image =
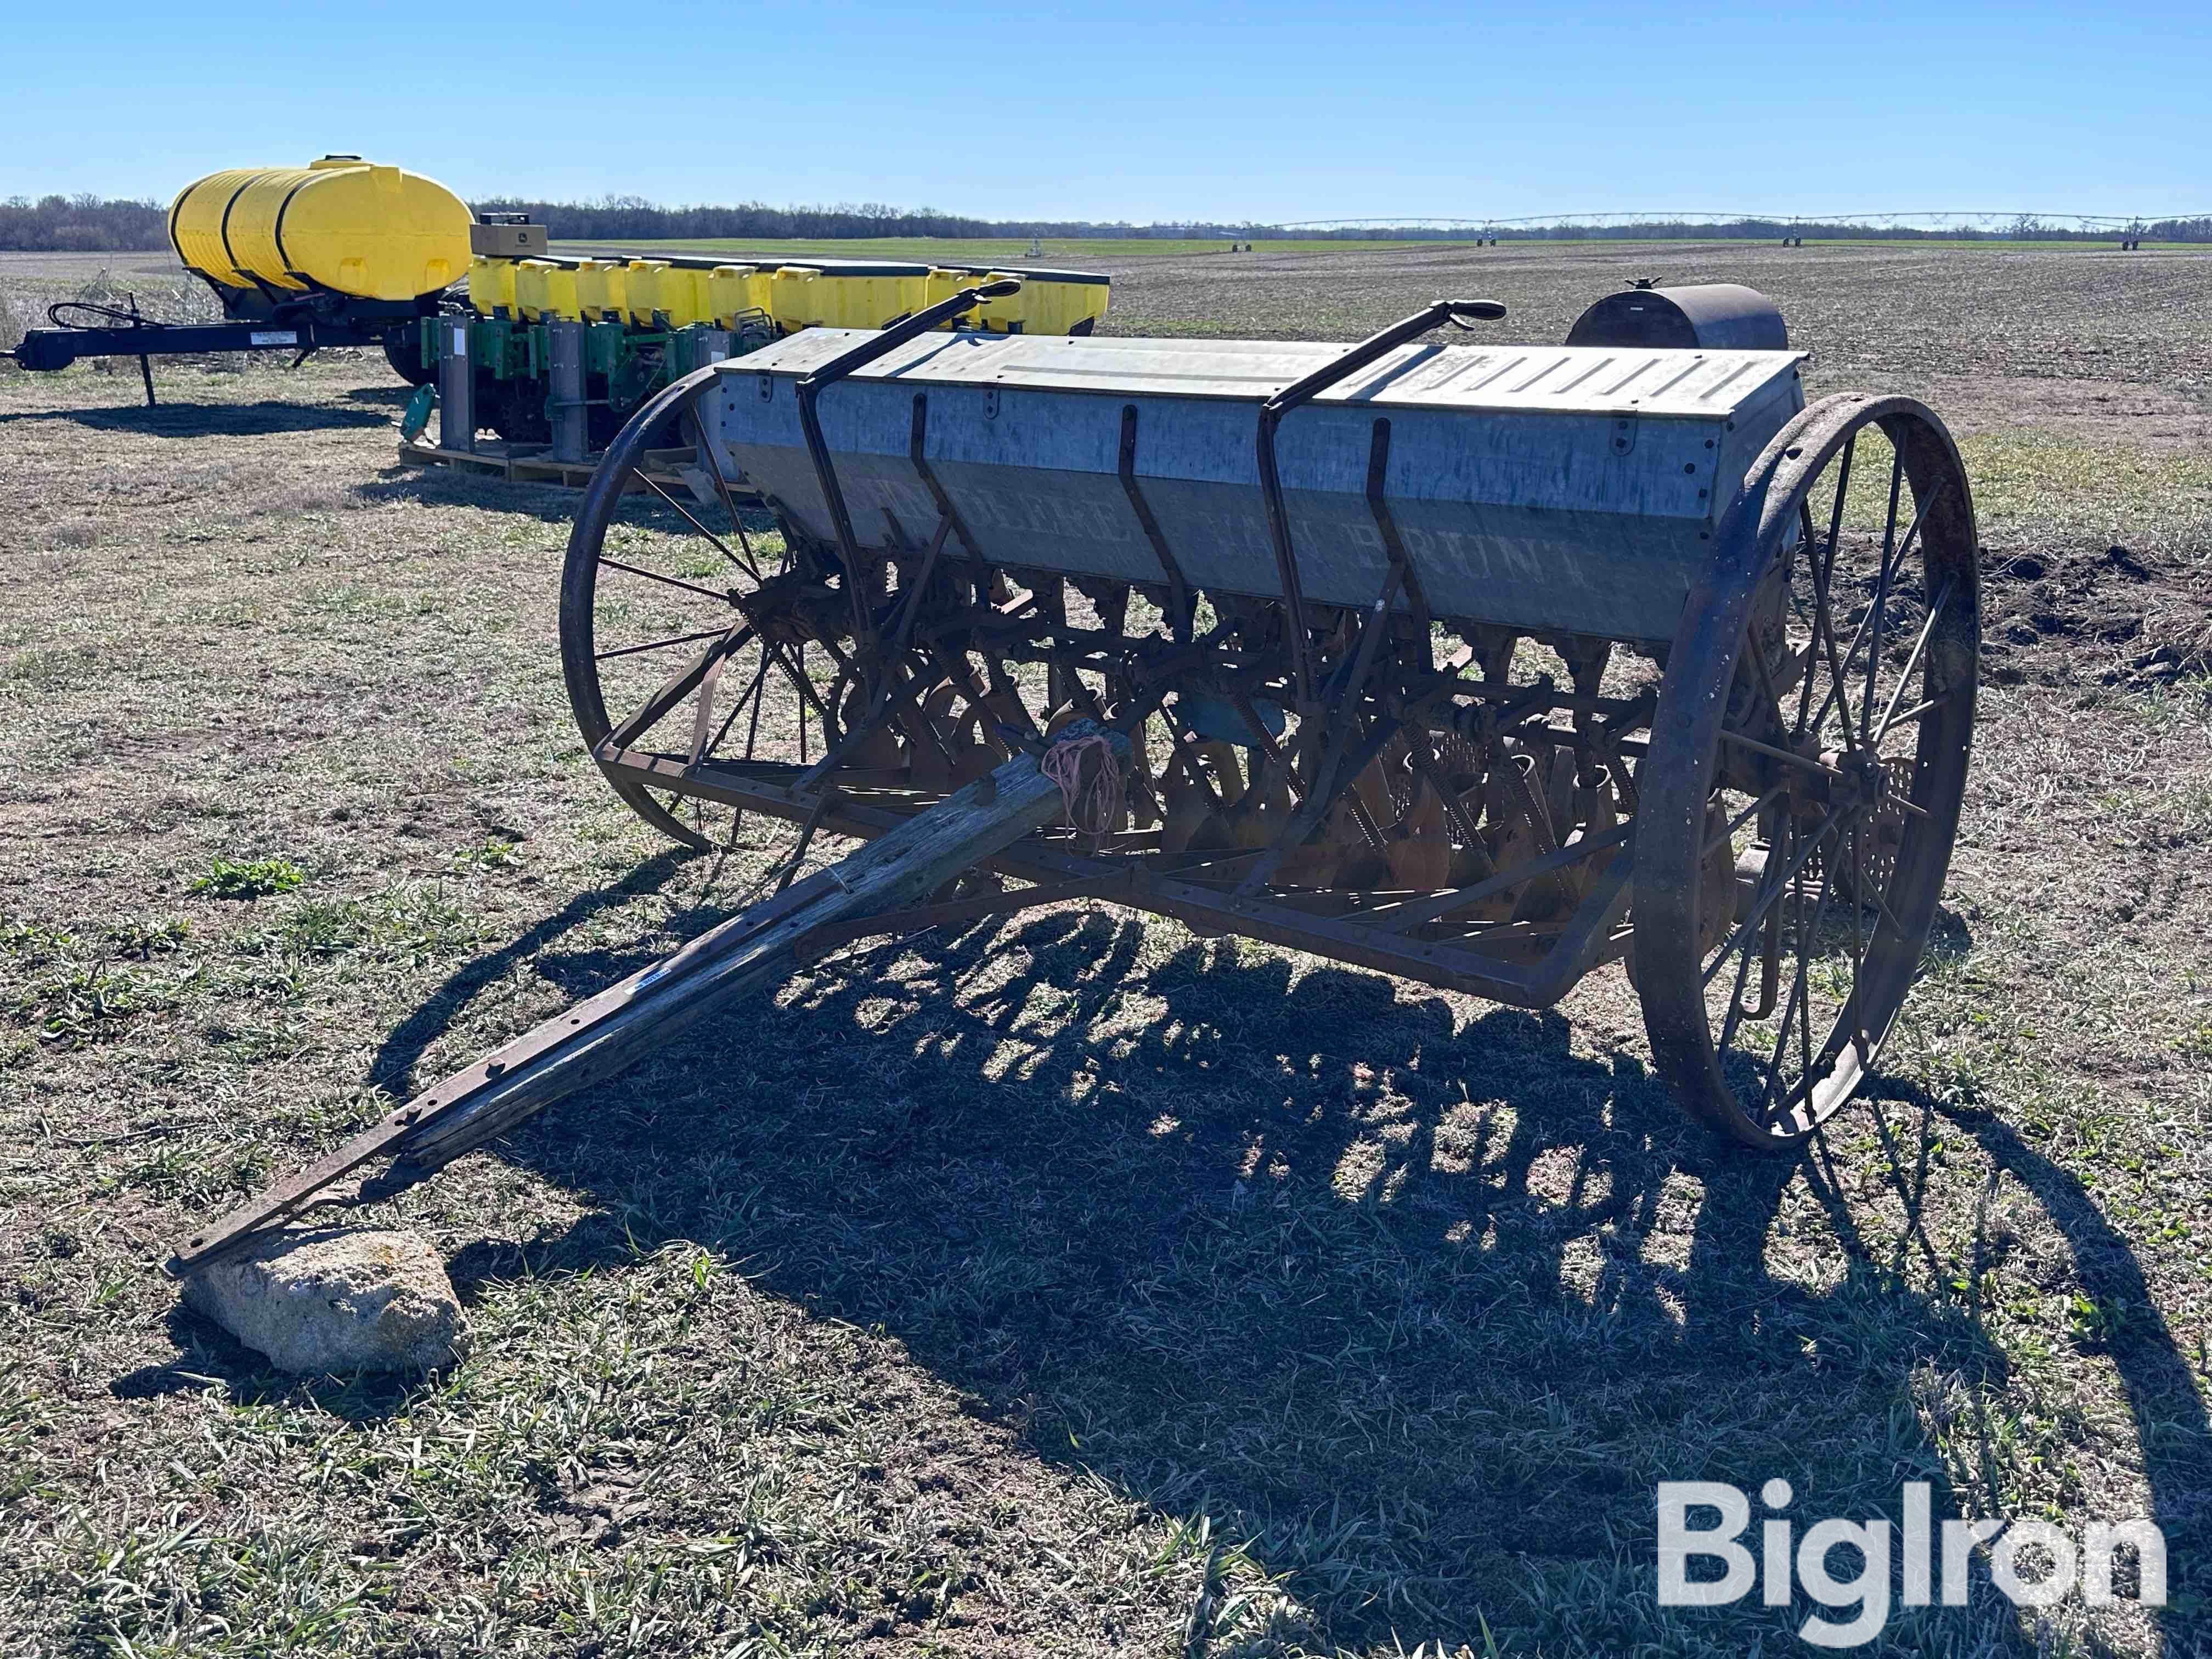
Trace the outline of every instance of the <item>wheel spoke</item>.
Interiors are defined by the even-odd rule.
[[[1899,543],[1893,559],[1886,559],[1878,573],[1878,584],[1885,586],[1912,548],[1928,516],[1949,487],[1947,479],[1932,490],[1927,501],[1920,506],[1904,538]],[[1864,637],[1874,612],[1871,607],[1862,616],[1842,659],[1842,672],[1847,672],[1856,659],[1858,647]],[[1824,718],[1830,703],[1837,700],[1842,690],[1839,679],[1813,720],[1815,728]],[[1851,723],[1847,712],[1844,722],[1845,738],[1849,740]]]
[[[754,697],[749,724],[747,738],[743,758],[749,761],[755,758],[760,723],[766,702],[765,694]],[[757,692],[761,690],[769,666],[768,653],[763,650],[762,663],[757,673],[754,689]]]
[[[1704,971],[1701,984],[1709,985],[1714,974],[1737,943],[1755,927],[1786,885],[1805,865],[1821,842],[1856,807],[1844,807],[1833,810],[1808,838],[1778,878],[1770,878],[1761,882],[1765,892],[1756,900],[1752,911],[1722,946],[1718,954]]]
[[[726,628],[716,628],[670,636],[650,641],[594,653],[594,660],[605,660],[663,649],[673,645],[720,637],[727,632]]]
[[[1883,727],[1883,736],[1889,731],[1920,720],[1933,712],[1947,706],[1964,695],[1961,688],[1954,688],[1890,718]]]
[[[1729,997],[1729,1008],[1722,1035],[1717,1045],[1717,1051],[1724,1060],[1742,1017],[1742,998],[1753,952],[1747,943],[1739,956],[1739,967]]]
[[[1928,516],[1948,489],[1948,479],[1932,489],[1927,501],[1917,506],[1915,516],[1903,538],[1897,544],[1893,555],[1885,557],[1877,569],[1877,586],[1886,588],[1918,539]],[[1843,661],[1847,668],[1856,659],[1857,647],[1865,636],[1873,612],[1871,606],[1858,623]]]
[[[701,758],[710,757],[719,751],[722,742],[738,717],[761,690],[769,665],[767,653],[763,652],[760,661],[746,690],[732,705]],[[759,709],[757,704],[754,713],[754,723],[757,730]],[[744,758],[752,758],[750,743]]]
[[[1783,1057],[1793,1024],[1802,1022],[1801,1050],[1804,1060],[1799,1087],[1810,1087],[1811,1064],[1809,998],[1806,995],[1808,980],[1810,947],[1822,924],[1836,884],[1831,880],[1822,884],[1822,894],[1808,932],[1803,924],[1804,895],[1802,881],[1794,884],[1793,896],[1796,902],[1797,967],[1772,1053],[1766,1086],[1763,1089],[1759,1115],[1763,1126],[1769,1126],[1796,1102],[1796,1091],[1773,1101],[1774,1085],[1780,1079]]]
[[[726,545],[679,501],[641,470],[633,475],[655,495],[679,514],[699,534],[714,545],[730,563],[746,573],[757,583],[764,580],[749,561],[739,559]]]
[[[1876,744],[1890,728],[1898,706],[1924,652],[1937,623],[1955,590],[1956,583],[1954,579],[1946,582],[1929,612],[1887,706],[1872,742]]]
[[[1728,823],[1725,828],[1706,842],[1700,850],[1700,859],[1709,855],[1720,846],[1731,841],[1735,833],[1755,815],[1787,792],[1787,784],[1777,786],[1760,795]]]
[[[726,590],[716,590],[650,570],[612,558],[602,553],[597,556],[599,564],[631,574],[705,597],[724,605],[731,604],[731,594]]]
[[[618,727],[610,734],[607,742],[617,749],[627,748],[687,697],[724,657],[741,648],[752,634],[750,625],[732,626],[718,641],[709,644],[668,679]]]
[[[782,646],[771,643],[769,648],[775,653],[778,664],[791,680],[802,702],[802,707],[811,704],[825,720],[829,719],[828,711],[823,707],[817,690],[804,673],[803,667],[794,666],[790,657]]]
[[[1898,511],[1905,475],[1902,448],[1893,447],[1882,550],[1871,615],[1872,629],[1869,648],[1866,690],[1859,710],[1861,741],[1869,738],[1872,706],[1877,692],[1876,678],[1881,658],[1881,648],[1885,609],[1894,567]]]
[[[702,469],[709,474],[738,540],[744,567],[757,582],[761,580],[748,536],[735,501],[698,410],[699,404],[696,398],[687,410],[693,429],[695,450]]]
[[[1802,768],[1820,776],[1836,781],[1848,781],[1844,774],[1813,759],[1752,738],[1738,732],[1724,729],[1721,734],[1723,738],[1773,759]]]
[[[1855,430],[1848,440],[1839,463],[1838,479],[1831,510],[1824,557],[1816,562],[1809,541],[1807,549],[1808,568],[1813,581],[1815,605],[1808,648],[1824,642],[1832,675],[1832,687],[1841,685],[1842,672],[1837,665],[1830,594],[1834,560],[1837,552],[1850,477],[1855,455],[1857,434]],[[1811,660],[1808,662],[1795,735],[1802,740],[1808,729],[1808,713],[1814,677]],[[1821,716],[1825,717],[1826,702],[1824,697]],[[1803,511],[1809,520],[1809,502]],[[1847,732],[1850,723],[1847,714],[1844,723]]]

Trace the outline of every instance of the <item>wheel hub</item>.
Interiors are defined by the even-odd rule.
[[[1864,750],[1847,752],[1831,749],[1817,755],[1817,764],[1823,769],[1823,775],[1806,779],[1811,787],[1805,792],[1814,800],[1831,809],[1862,810],[1878,814],[1885,810],[1889,794],[1896,782],[1884,761]]]
[[[734,587],[729,590],[730,602],[763,637],[778,644],[797,644],[811,637],[813,630],[805,613],[807,601],[813,597],[804,574],[797,570],[774,574],[750,592]]]

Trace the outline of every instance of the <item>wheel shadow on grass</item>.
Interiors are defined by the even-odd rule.
[[[2004,1362],[1964,1307],[1917,1293],[1862,1239],[1817,1165],[1742,1158],[1688,1130],[1667,1091],[1627,1048],[1575,1048],[1562,1016],[1496,1008],[1473,1014],[1381,976],[1220,941],[1171,949],[1126,914],[1067,909],[831,960],[780,998],[708,1023],[617,1084],[556,1109],[507,1144],[505,1154],[596,1199],[603,1212],[526,1249],[532,1274],[611,1266],[677,1239],[742,1261],[767,1292],[900,1341],[913,1358],[1015,1429],[1040,1461],[1079,1468],[1168,1517],[1201,1516],[1304,1605],[1309,1639],[1350,1644],[1441,1638],[1482,1650],[1483,1632],[1570,1651],[1784,1646],[1814,1606],[1662,1612],[1653,1602],[1654,1486],[1661,1480],[1792,1480],[1802,1516],[1899,1514],[1904,1480],[1932,1480],[1938,1514],[1961,1511],[1911,1407],[1915,1375],[1931,1366],[1983,1383],[2002,1380]],[[2009,1613],[1984,1595],[1967,1608],[1898,1613],[1893,1639],[1969,1650],[2013,1645]],[[474,1275],[521,1272],[514,1247],[472,1251]]]
[[[2116,1372],[2136,1438],[2150,1519],[2166,1538],[2167,1608],[2154,1620],[2167,1653],[2205,1653],[2201,1626],[2209,1593],[2203,1565],[2212,1550],[2212,1420],[2197,1375],[2204,1368],[2202,1347],[2193,1365],[2164,1315],[2144,1268],[2123,1232],[2108,1218],[2080,1176],[2033,1147],[2011,1124],[1986,1109],[1940,1099],[1905,1079],[1884,1078],[1869,1091],[1883,1109],[1882,1132],[1889,1176],[1912,1225],[1913,1244],[1933,1260],[1936,1247],[1920,1228],[1921,1205],[1942,1141],[1960,1133],[1978,1145],[1992,1166],[1976,1213],[1971,1268],[1978,1279],[2002,1249],[1989,1212],[2008,1180],[2026,1193],[2064,1239],[2079,1288],[2077,1340],[2107,1358]],[[2002,1513],[1994,1492],[1984,1492],[1981,1512]],[[1988,1465],[1989,1426],[1976,1425]],[[1984,1298],[1976,1295],[1968,1303],[1978,1325]],[[2089,1518],[2117,1522],[2134,1516],[2102,1514]]]
[[[366,503],[379,504],[398,501],[412,505],[459,506],[535,519],[566,532],[574,526],[585,497],[582,490],[551,483],[507,478],[464,466],[397,465],[381,470],[374,480],[355,486],[355,494]],[[679,537],[696,533],[676,511],[649,492],[637,491],[628,495],[617,507],[617,522]],[[685,508],[716,533],[732,540],[727,512],[718,503],[703,503],[679,495]],[[740,515],[747,535],[757,538],[776,534],[775,517],[766,508],[741,504]]]

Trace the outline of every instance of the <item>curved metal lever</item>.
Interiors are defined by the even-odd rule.
[[[1505,306],[1493,300],[1440,300],[1371,336],[1267,399],[1259,412],[1256,436],[1257,471],[1293,644],[1300,703],[1310,703],[1313,692],[1310,643],[1307,637],[1302,586],[1296,564],[1276,456],[1276,432],[1285,415],[1324,390],[1448,320],[1465,328],[1473,320],[1493,320],[1505,316]]]
[[[856,638],[866,639],[868,632],[860,576],[861,562],[848,505],[820,425],[817,404],[823,391],[869,362],[965,313],[982,301],[1006,297],[1021,290],[1020,278],[1010,276],[966,288],[863,339],[800,379],[794,388],[801,429],[830,515],[850,588]]]
[[[1492,321],[1503,319],[1507,315],[1507,307],[1501,302],[1486,300],[1446,301],[1449,307],[1449,320],[1459,327],[1468,328],[1474,321]]]

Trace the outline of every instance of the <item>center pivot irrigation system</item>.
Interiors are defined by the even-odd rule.
[[[178,1244],[185,1272],[315,1204],[385,1197],[669,1042],[685,1026],[859,939],[906,936],[1067,900],[1107,901],[1508,1004],[1541,1008],[1613,963],[1639,994],[1654,1061],[1692,1115],[1745,1147],[1792,1149],[1850,1098],[1893,1031],[1938,906],[1967,771],[1979,642],[1973,514],[1958,453],[1934,413],[1902,396],[1805,399],[1781,319],[1763,296],[1735,286],[1638,289],[1599,301],[1562,345],[1437,343],[1435,329],[1481,330],[1505,314],[1492,301],[1439,301],[1357,345],[1009,335],[948,327],[1021,292],[1004,277],[969,285],[885,329],[812,328],[677,379],[636,410],[599,464],[572,532],[561,592],[562,668],[586,749],[614,792],[655,829],[693,848],[725,846],[744,811],[799,825],[780,891],[420,1094],[356,1139]],[[664,491],[659,527],[617,514],[656,433],[674,426],[695,440],[701,477],[690,501]],[[821,831],[868,843],[817,873],[796,878]],[[781,535],[749,532],[732,492],[757,490]]]

